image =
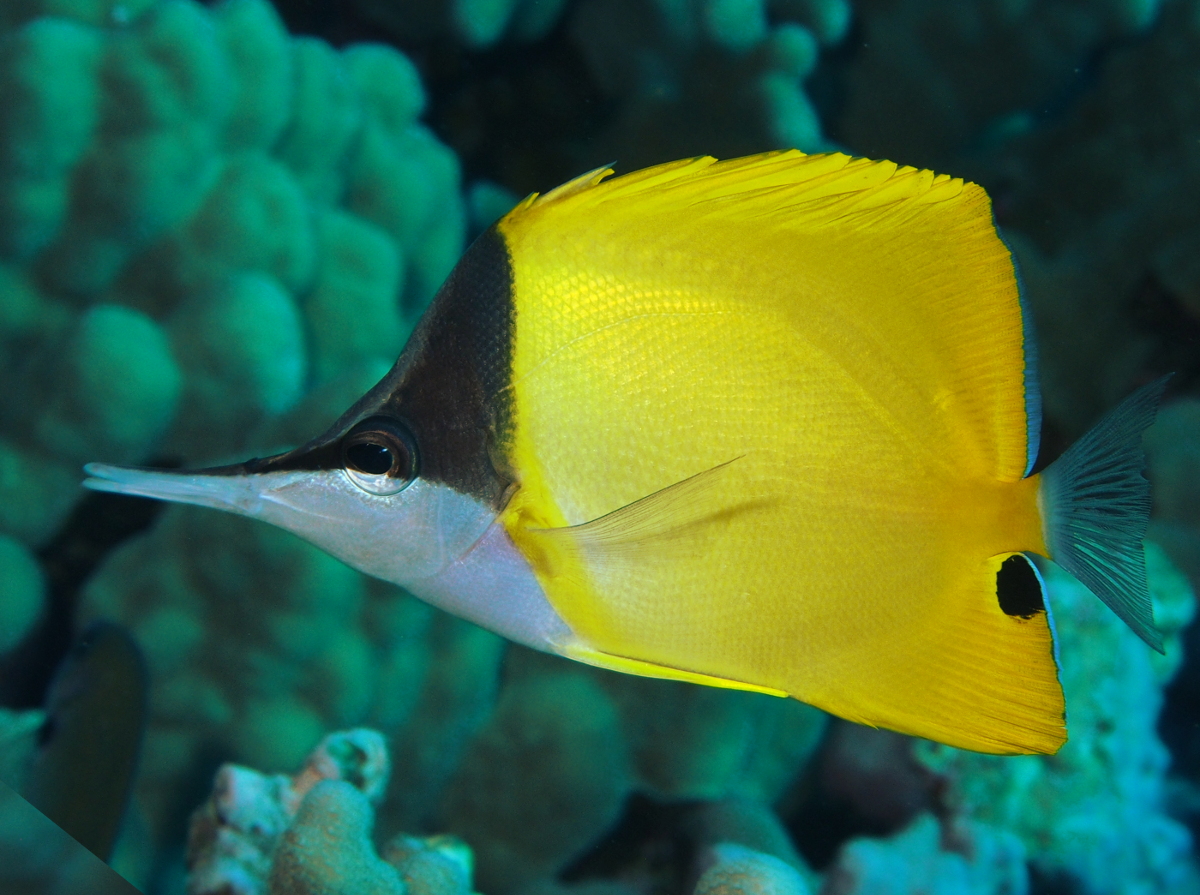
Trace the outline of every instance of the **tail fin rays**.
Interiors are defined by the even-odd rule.
[[[1147,526],[1151,506],[1150,485],[1143,475],[1144,457],[1141,440],[1143,431],[1151,425],[1170,374],[1148,384],[1129,396],[1043,472],[1041,487],[1042,510],[1051,558],[1083,583],[1151,647],[1162,653],[1162,636],[1155,624],[1147,583],[1142,542]]]

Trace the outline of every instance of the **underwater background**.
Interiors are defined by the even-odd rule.
[[[1200,0],[276,0],[0,0],[0,892],[7,893],[374,893],[522,895],[1180,895],[1200,892],[1200,630],[1191,625],[1200,570]],[[280,530],[232,516],[81,490],[83,462],[208,465],[306,442],[381,377],[466,243],[522,197],[614,160],[620,172],[691,155],[733,156],[788,147],[841,151],[942,171],[983,183],[1018,264],[1035,321],[1045,406],[1041,467],[1132,390],[1166,372],[1176,373],[1146,445],[1155,504],[1146,556],[1165,655],[1155,654],[1067,574],[1045,567],[1058,630],[1071,739],[1057,756],[989,757],[854,725],[792,700],[612,674],[523,649],[356,572]]]

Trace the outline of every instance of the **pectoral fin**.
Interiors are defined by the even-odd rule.
[[[562,655],[590,665],[631,674],[763,693],[781,697],[789,695],[782,690],[608,652],[587,643],[586,633],[604,614],[605,591],[603,582],[611,578],[621,579],[678,551],[695,551],[703,539],[705,527],[754,508],[762,499],[730,500],[729,487],[738,457],[677,482],[596,519],[575,526],[527,529],[524,535],[534,546],[543,572],[555,581],[551,591],[563,605],[564,617],[586,623],[573,626],[580,638],[556,647]]]
[[[571,546],[590,562],[604,566],[612,563],[636,561],[638,553],[662,548],[666,542],[686,537],[688,529],[749,508],[753,501],[732,504],[716,500],[718,491],[729,479],[731,468],[740,458],[735,458],[660,489],[636,501],[588,522],[568,527],[529,529],[530,535],[545,542]]]

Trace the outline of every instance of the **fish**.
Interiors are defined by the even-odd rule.
[[[417,325],[392,370],[322,434],[292,451],[222,467],[168,471],[89,464],[86,487],[226,510],[286,528],[354,567],[525,646],[615,671],[796,698],[850,720],[985,753],[1054,753],[1067,737],[1051,610],[1034,556],[1048,557],[1079,578],[1153,648],[1162,650],[1147,588],[1142,543],[1151,507],[1140,434],[1152,422],[1167,379],[1141,387],[1047,468],[1035,475],[1041,414],[1033,336],[1012,256],[998,233],[985,190],[961,179],[880,160],[788,150],[728,160],[690,158],[618,176],[607,166],[523,201],[471,243]]]
[[[21,795],[102,861],[110,859],[128,809],[144,737],[148,706],[149,676],[141,650],[131,633],[114,623],[96,619],[85,628],[58,667],[46,696],[46,720],[39,731],[39,747],[20,789]]]

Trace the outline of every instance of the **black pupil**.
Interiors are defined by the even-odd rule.
[[[388,473],[393,464],[392,451],[388,446],[374,442],[361,442],[349,446],[346,452],[347,461],[358,471],[369,474],[380,475]]]

